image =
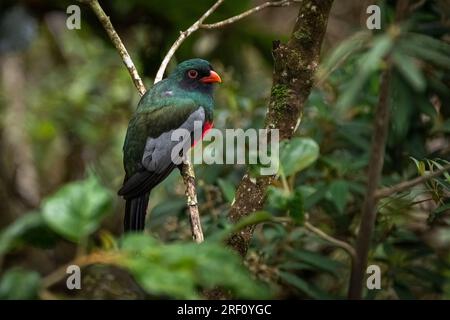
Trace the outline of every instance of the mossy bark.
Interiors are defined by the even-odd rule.
[[[286,43],[274,42],[273,49],[274,64],[273,83],[265,124],[268,129],[279,129],[280,140],[290,139],[294,133],[302,113],[303,106],[311,91],[314,81],[314,74],[319,62],[320,51],[327,25],[328,16],[333,2],[332,0],[305,0],[301,2],[295,25],[289,41]],[[277,177],[272,175],[255,178],[246,173],[238,187],[235,200],[230,210],[229,215],[230,220],[234,223],[263,207],[267,188]],[[250,226],[229,238],[229,245],[243,256],[246,254],[255,226]]]

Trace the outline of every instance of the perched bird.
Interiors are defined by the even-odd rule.
[[[172,158],[172,150],[178,142],[172,140],[172,133],[177,129],[181,128],[194,135],[194,123],[201,123],[202,135],[212,127],[214,102],[213,97],[213,84],[221,81],[220,77],[213,69],[209,62],[201,59],[192,59],[180,63],[171,74],[148,90],[141,99],[136,110],[129,123],[123,148],[123,162],[126,174],[123,185],[117,193],[126,200],[124,223],[124,231],[138,231],[144,229],[146,212],[151,190],[166,178],[178,164]],[[189,147],[196,142],[194,140]]]

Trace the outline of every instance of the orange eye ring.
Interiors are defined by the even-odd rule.
[[[196,70],[192,69],[193,70],[189,70],[188,73],[188,77],[192,79],[193,79],[197,78],[198,74],[198,72]]]

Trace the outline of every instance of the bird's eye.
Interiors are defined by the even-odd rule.
[[[197,78],[198,74],[198,72],[196,70],[192,69],[193,70],[189,70],[188,73],[189,78],[193,79]]]

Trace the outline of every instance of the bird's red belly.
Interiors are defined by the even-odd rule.
[[[213,127],[213,123],[211,122],[205,122],[204,126],[203,124],[203,129],[201,137],[202,140],[203,138],[208,131]],[[198,141],[194,141],[192,145],[192,147],[194,147]]]

